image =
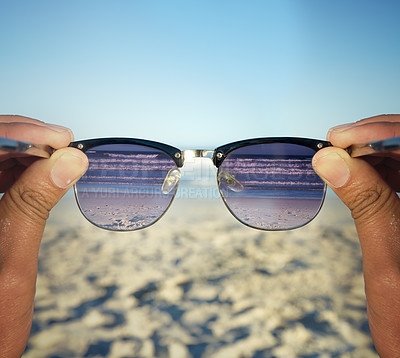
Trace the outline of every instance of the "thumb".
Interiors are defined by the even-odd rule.
[[[73,184],[87,170],[87,160],[84,154],[78,150],[71,148],[65,148],[57,151],[47,160],[38,160],[26,169],[15,184],[6,192],[0,203],[1,237],[1,242],[7,249],[1,251],[0,256],[2,268],[7,267],[10,260],[15,257],[10,263],[15,267],[23,256],[26,260],[22,266],[26,267],[26,262],[31,262],[32,250],[38,250],[43,230],[50,211]]]
[[[320,151],[313,157],[313,166],[318,175],[322,178],[349,208],[356,225],[364,255],[375,263],[382,265],[382,257],[389,264],[399,263],[400,254],[397,250],[398,240],[389,239],[388,234],[397,236],[400,223],[400,209],[399,200],[396,194],[373,167],[363,160],[358,158],[352,158],[342,149],[330,147]],[[399,222],[394,219],[398,218]]]
[[[88,163],[86,156],[80,151],[73,148],[65,148],[56,151],[49,159],[39,159],[27,168],[9,190],[5,193],[0,202],[0,326],[1,335],[0,340],[0,346],[9,348],[10,353],[21,348],[21,341],[26,343],[30,328],[37,270],[37,262],[39,247],[45,224],[51,209],[87,169]],[[18,338],[18,342],[13,341]]]
[[[352,158],[342,149],[331,147],[317,152],[313,159],[313,166],[318,175],[327,183],[351,211],[357,229],[363,256],[363,268],[368,307],[368,313],[371,331],[376,347],[382,356],[393,356],[394,351],[399,353],[400,347],[399,339],[400,333],[400,326],[398,322],[398,314],[400,310],[400,273],[399,269],[400,257],[400,208],[399,199],[397,195],[374,168],[361,158]]]

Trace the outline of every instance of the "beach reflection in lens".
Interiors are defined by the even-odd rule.
[[[164,180],[172,169],[178,170],[174,161],[165,152],[148,146],[129,144],[108,144],[91,148],[85,152],[89,160],[89,169],[77,183],[75,189],[78,204],[83,214],[89,221],[98,226],[106,229],[118,231],[127,231],[134,230],[149,226],[159,219],[169,207],[177,189],[177,182],[167,191],[162,191]]]
[[[238,220],[251,227],[268,230],[284,230],[296,228],[304,225],[314,218],[321,208],[325,195],[326,186],[312,168],[312,158],[316,151],[303,145],[285,143],[269,143],[245,146],[228,153],[218,170],[218,184],[221,195],[227,207]],[[231,190],[239,186],[244,188],[241,190]]]

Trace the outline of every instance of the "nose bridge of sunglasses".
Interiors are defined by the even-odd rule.
[[[236,192],[240,192],[244,190],[244,186],[240,182],[234,175],[226,171],[219,171],[217,178],[217,182],[219,187],[223,186],[232,191]],[[183,155],[184,163],[193,162],[197,158],[206,158],[210,159],[213,163],[215,168],[215,164],[213,160],[215,156],[215,150],[183,150]]]
[[[179,182],[182,176],[181,171],[177,168],[172,168],[167,174],[164,180],[162,187],[162,194],[169,194],[176,186]],[[182,151],[182,155],[183,163],[186,161],[190,161],[196,158],[207,158],[212,160],[214,154],[214,150],[201,150],[186,150]]]
[[[214,151],[212,150],[202,150],[199,149],[195,150],[185,150],[181,153],[183,153],[183,159],[186,160],[190,160],[196,158],[208,158],[212,160],[214,153]]]

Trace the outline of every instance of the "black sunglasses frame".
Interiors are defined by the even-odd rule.
[[[264,138],[258,138],[242,140],[233,142],[217,147],[213,152],[212,160],[215,166],[219,168],[225,158],[232,151],[247,146],[259,144],[280,143],[295,144],[304,146],[312,149],[316,152],[323,148],[332,146],[331,142],[314,139],[293,137],[266,137]],[[70,143],[68,147],[73,147],[85,152],[90,149],[97,146],[112,144],[124,144],[141,145],[150,147],[161,150],[170,156],[174,161],[178,167],[182,167],[184,163],[184,151],[170,145],[154,141],[135,138],[111,137],[113,138],[102,138],[77,141]]]
[[[102,138],[77,141],[70,143],[68,147],[73,147],[85,152],[91,148],[103,145],[114,144],[122,144],[141,145],[161,150],[170,156],[178,167],[182,167],[184,160],[181,150],[172,146],[162,143],[149,140],[133,138],[120,138]]]
[[[252,145],[263,144],[277,143],[288,144],[295,144],[304,146],[312,149],[317,151],[323,148],[332,146],[331,142],[314,139],[294,137],[268,137],[266,138],[257,138],[238,141],[230,143],[217,147],[214,152],[213,161],[216,167],[219,168],[223,161],[230,152],[243,147]]]

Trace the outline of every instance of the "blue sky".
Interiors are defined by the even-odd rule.
[[[183,148],[211,148],[234,140],[265,136],[299,136],[323,138],[331,126],[382,113],[400,113],[400,1],[326,1],[316,0],[214,1],[92,0],[84,1],[0,0],[0,113],[22,114],[72,128],[77,139],[111,136],[137,137],[161,141]]]

